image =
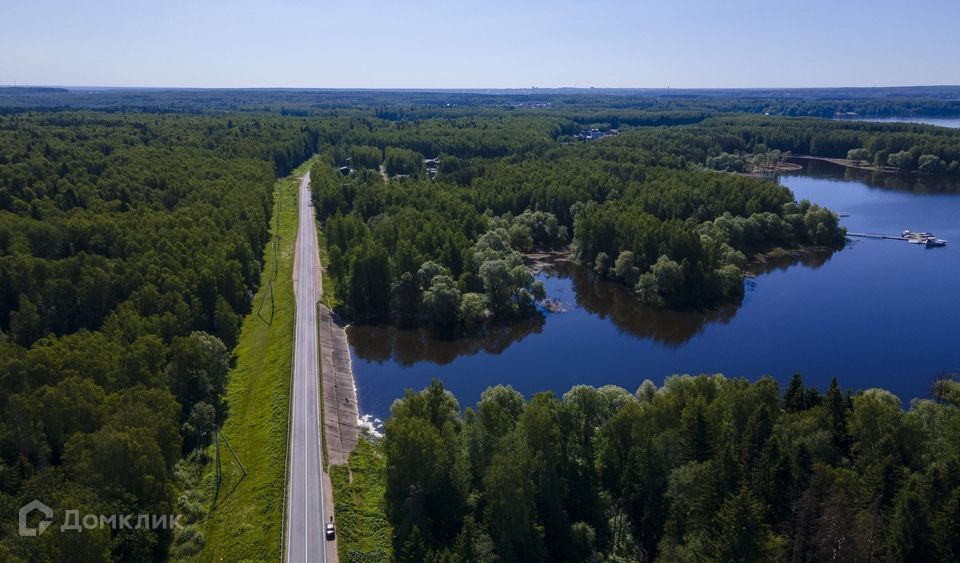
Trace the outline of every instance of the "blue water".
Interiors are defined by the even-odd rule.
[[[809,383],[824,389],[834,375],[851,390],[879,387],[889,389],[905,400],[926,396],[939,371],[960,369],[960,194],[939,192],[928,184],[912,190],[875,187],[848,177],[836,166],[817,164],[809,174],[781,178],[797,195],[850,215],[841,219],[851,232],[898,234],[905,228],[930,231],[954,243],[938,249],[929,249],[899,241],[855,239],[842,251],[778,265],[748,281],[742,306],[707,314],[660,312],[639,305],[620,285],[592,282],[584,271],[569,266],[552,275],[542,274],[549,296],[569,304],[571,310],[507,329],[489,338],[441,342],[422,332],[404,332],[381,327],[352,327],[349,332],[361,409],[382,419],[405,388],[421,389],[438,376],[464,406],[473,405],[487,386],[506,383],[528,395],[549,389],[561,394],[576,384],[619,385],[633,392],[647,377],[659,385],[667,375],[679,373],[721,373],[753,379],[770,374],[784,385],[796,371]]]
[[[884,123],[913,123],[933,125],[950,128],[960,128],[960,118],[915,117],[877,117],[873,118],[867,117],[859,117],[855,118],[840,118],[844,120],[862,121]]]

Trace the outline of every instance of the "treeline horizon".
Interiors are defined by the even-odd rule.
[[[430,117],[442,114],[453,115],[465,109],[499,108],[517,111],[573,111],[577,108],[623,110],[700,112],[705,115],[736,112],[790,116],[830,117],[840,114],[854,113],[869,117],[882,117],[903,115],[951,117],[960,115],[960,86],[867,87],[837,88],[735,88],[723,89],[701,88],[595,88],[415,89],[232,88],[16,87],[0,87],[0,112],[55,111],[82,109],[152,112],[271,111],[287,115],[312,116],[329,115],[338,110],[380,108],[388,110],[378,116]]]

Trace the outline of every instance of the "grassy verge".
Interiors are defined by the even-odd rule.
[[[288,177],[277,182],[273,196],[280,203],[279,230],[273,217],[272,238],[265,251],[261,288],[255,298],[253,312],[244,319],[239,342],[235,350],[237,361],[229,376],[227,395],[229,411],[223,431],[249,473],[245,476],[226,448],[221,448],[223,477],[218,495],[214,496],[215,482],[213,463],[207,464],[200,486],[209,500],[201,559],[205,561],[227,561],[250,560],[276,561],[280,555],[286,463],[289,400],[295,309],[292,276],[297,225],[297,203],[298,177],[310,169],[311,159]],[[259,316],[270,319],[269,283],[273,279],[274,308],[272,323],[268,324]],[[273,243],[279,235],[279,255],[275,256]]]
[[[323,288],[321,298],[321,302],[325,305],[332,311],[337,310],[341,303],[337,297],[338,293],[335,281],[332,276],[324,275],[323,280]],[[325,270],[329,267],[329,259],[328,255],[327,242],[323,231],[318,224],[318,244],[321,264]]]
[[[386,458],[379,446],[365,439],[361,439],[349,457],[349,466],[331,465],[330,475],[335,492],[335,510],[337,521],[337,536],[340,559],[343,563],[359,563],[386,562],[392,560],[392,549],[391,545],[392,529],[386,517],[384,503]]]

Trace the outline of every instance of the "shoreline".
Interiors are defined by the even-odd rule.
[[[799,164],[788,162],[780,162],[771,166],[758,166],[747,172],[741,173],[745,176],[764,179],[777,174],[799,172],[803,170],[803,166]]]
[[[825,246],[819,245],[815,246],[777,247],[757,254],[749,258],[744,274],[745,278],[755,278],[766,273],[770,267],[777,267],[785,261],[796,262],[801,262],[805,259],[828,257],[847,246],[846,236],[844,246],[838,247]]]
[[[352,368],[352,359],[345,328],[336,322],[330,309],[322,303],[318,303],[318,337],[320,349],[320,372],[322,383],[323,407],[327,460],[330,465],[344,465],[348,463],[349,455],[356,446],[362,432],[360,418],[356,383]]]
[[[522,254],[523,257],[532,274],[536,275],[540,273],[545,269],[559,261],[577,262],[572,256],[570,252],[570,245],[558,250],[537,250]]]
[[[908,170],[901,170],[893,167],[885,166],[878,166],[871,164],[863,164],[859,165],[848,159],[840,158],[822,157],[806,155],[792,155],[791,159],[812,160],[825,162],[851,169],[892,174],[910,174],[920,176],[920,172]]]

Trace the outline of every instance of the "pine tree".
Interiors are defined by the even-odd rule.
[[[830,423],[834,444],[842,448],[846,440],[846,434],[847,402],[840,390],[837,379],[834,377],[832,380],[825,397],[825,402]]]
[[[783,407],[787,412],[798,412],[806,409],[805,390],[802,378],[799,373],[795,373],[792,378],[788,386],[784,396]]]
[[[767,561],[770,530],[764,522],[762,503],[745,487],[738,492],[727,497],[717,515],[717,526],[711,535],[709,543],[715,560],[727,562]]]
[[[700,462],[708,460],[711,455],[708,424],[704,412],[704,405],[703,400],[699,399],[686,407],[681,415],[682,439],[685,453],[687,460]]]
[[[889,553],[895,561],[933,561],[935,557],[934,547],[932,543],[932,530],[930,524],[927,505],[914,484],[909,484],[902,490],[895,504],[887,534]]]

